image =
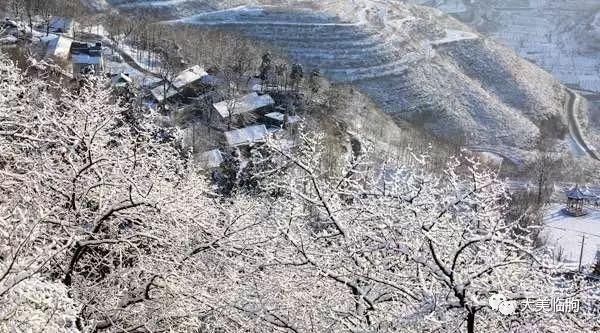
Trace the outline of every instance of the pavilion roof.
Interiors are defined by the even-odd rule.
[[[582,200],[586,198],[587,196],[580,190],[578,186],[575,186],[575,187],[568,191],[567,192],[566,194],[567,198],[571,199]]]

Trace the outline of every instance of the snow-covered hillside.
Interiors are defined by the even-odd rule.
[[[454,14],[491,36],[496,40],[513,48],[523,57],[532,61],[550,72],[566,84],[582,89],[600,93],[600,0],[515,0],[511,1],[499,0],[484,0],[467,2],[460,0],[431,1],[425,0],[408,0],[405,2],[416,3],[436,7],[447,13]]]
[[[123,11],[132,11],[148,7],[171,18],[168,22],[172,24],[188,24],[239,31],[247,36],[269,42],[289,53],[292,58],[310,68],[319,68],[331,81],[353,84],[366,93],[385,111],[398,117],[422,125],[440,137],[464,140],[472,146],[489,146],[508,155],[532,149],[542,127],[559,137],[567,130],[564,108],[565,94],[559,83],[550,75],[519,57],[510,49],[478,35],[466,26],[434,9],[379,1],[286,1],[284,6],[276,1],[236,1],[247,5],[223,8],[225,4],[206,1],[122,1],[113,0],[112,4]]]

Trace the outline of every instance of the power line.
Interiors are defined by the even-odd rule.
[[[570,229],[560,227],[556,227],[548,225],[544,225],[543,227],[546,227],[564,231],[569,231],[579,233],[583,235],[587,235],[600,238],[600,234],[591,233],[583,231],[581,231]],[[600,221],[599,222],[600,224]]]

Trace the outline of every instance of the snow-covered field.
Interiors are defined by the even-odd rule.
[[[579,259],[583,237],[585,237],[583,248],[582,265],[592,265],[595,261],[596,254],[600,249],[600,209],[589,208],[589,214],[581,217],[573,217],[563,214],[562,209],[566,206],[563,204],[555,204],[548,208],[544,217],[544,228],[542,232],[542,238],[546,240],[548,246],[554,248],[555,254],[562,252],[562,261],[570,268],[577,267]]]

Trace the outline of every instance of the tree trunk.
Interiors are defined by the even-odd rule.
[[[470,333],[474,333],[475,319],[475,313],[474,311],[470,311],[468,312],[467,321],[467,332]]]

